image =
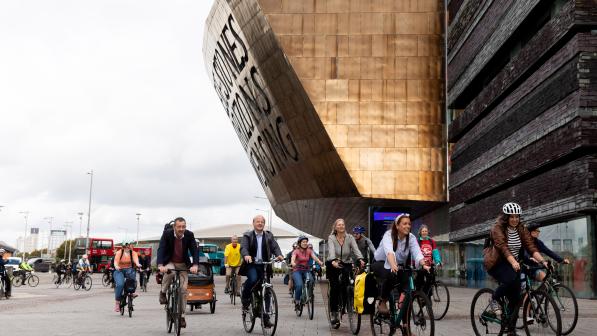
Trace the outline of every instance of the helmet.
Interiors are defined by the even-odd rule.
[[[522,209],[519,204],[513,202],[509,202],[509,203],[504,204],[503,209],[502,209],[504,214],[513,215],[521,215],[522,211]]]
[[[352,231],[353,231],[353,233],[363,234],[366,231],[364,227],[362,226],[357,226],[355,227],[354,227]]]
[[[309,238],[303,235],[302,235],[298,237],[297,241],[297,245],[300,245],[301,241],[306,240],[307,240],[308,242]]]
[[[88,258],[87,254],[84,254],[82,257],[82,259],[87,259]]]
[[[5,249],[1,248],[0,249],[0,254],[2,254],[6,252]]]
[[[63,263],[66,261],[63,259],[61,259],[60,262]]]

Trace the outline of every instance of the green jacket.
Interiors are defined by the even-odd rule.
[[[29,271],[33,271],[33,269],[29,264],[25,262],[21,262],[19,265],[19,268],[22,270]]]

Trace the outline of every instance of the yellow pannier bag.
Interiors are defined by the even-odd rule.
[[[365,290],[365,286],[367,275],[368,274],[364,272],[356,276],[354,288],[354,307],[358,314],[363,314],[364,310]]]

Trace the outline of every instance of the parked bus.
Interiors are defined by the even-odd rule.
[[[113,239],[107,238],[93,238],[89,237],[89,245],[86,246],[86,238],[75,238],[74,254],[78,260],[83,254],[87,254],[90,263],[94,272],[101,272],[110,265],[110,260],[114,255],[114,246]]]
[[[199,251],[199,256],[201,260],[207,259],[206,261],[212,265],[212,273],[221,275],[225,274],[224,259],[224,255],[223,251],[219,249],[218,245],[209,243],[201,243],[197,238],[197,242]]]

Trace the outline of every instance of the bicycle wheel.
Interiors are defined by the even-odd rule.
[[[407,313],[408,325],[407,324],[408,331],[407,335],[427,335],[431,336],[434,335],[435,327],[433,312],[429,298],[422,291],[414,291],[408,307]]]
[[[92,285],[92,278],[88,275],[86,276],[85,276],[83,284],[84,284],[84,288],[87,292],[88,291],[91,289]]]
[[[253,331],[255,323],[255,317],[253,314],[254,310],[255,312],[254,302],[252,299],[248,311],[242,311],[242,315],[243,323],[244,328],[247,333],[251,333]]]
[[[314,300],[315,300],[313,284],[310,284],[308,294],[308,303],[307,301],[308,315],[310,320],[313,320],[314,316]]]
[[[22,284],[22,278],[19,276],[14,276],[12,280],[12,285],[15,287],[20,287]]]
[[[32,275],[28,278],[27,282],[30,287],[36,287],[39,283],[39,277],[36,275]]]
[[[169,289],[167,292],[167,302],[165,306],[166,314],[166,321],[167,333],[171,333],[173,326],[174,318],[173,320],[172,316],[174,309],[171,290]]]
[[[120,308],[120,313],[122,317],[124,314],[124,308],[126,304],[126,297],[123,293],[123,295],[120,300],[119,306]]]
[[[553,298],[544,291],[532,291],[529,294],[523,305],[523,311],[525,314],[523,320],[525,331],[528,335],[561,335],[562,326],[561,321],[560,312]],[[528,311],[529,316],[533,320],[525,318]]]
[[[483,335],[494,334],[501,336],[504,332],[505,324],[502,324],[502,315],[497,315],[492,311],[490,305],[494,291],[488,288],[483,288],[476,293],[472,300],[470,314],[471,322],[475,335],[479,336]]]
[[[235,276],[232,276],[230,279],[230,296],[231,304],[235,305],[236,295],[236,280]]]
[[[578,307],[577,300],[574,294],[570,288],[564,285],[560,284],[553,285],[553,291],[549,294],[551,294],[556,304],[559,309],[562,322],[562,335],[568,335],[574,330],[577,323],[578,317]]]
[[[440,281],[436,281],[433,285],[431,289],[432,293],[431,297],[429,298],[431,302],[433,310],[435,320],[441,320],[446,314],[448,310],[450,302],[450,295],[447,286]]]
[[[386,335],[390,336],[394,335],[396,329],[391,324],[389,317],[384,317],[378,314],[376,307],[375,311],[370,314],[370,319],[371,331],[373,336],[386,336]],[[377,307],[377,304],[374,305]],[[375,300],[378,301],[380,300]]]
[[[359,333],[361,321],[361,315],[357,313],[354,304],[354,286],[348,286],[347,288],[345,305],[348,317],[351,332],[355,335]]]
[[[65,275],[62,281],[63,283],[63,284],[67,285],[67,287],[73,286],[72,285],[72,276],[70,275]]]
[[[127,295],[127,305],[129,317],[132,318],[133,306],[133,299],[132,295]]]
[[[261,323],[264,336],[272,336],[276,333],[278,318],[278,305],[276,295],[272,287],[265,287],[263,293],[263,297],[261,316]],[[269,320],[269,324],[268,326],[266,320]]]
[[[176,336],[179,336],[181,331],[181,327],[182,309],[180,302],[181,291],[179,286],[177,286],[176,290],[173,292],[175,293],[173,297],[174,297],[175,309],[173,310],[174,324],[175,332]]]
[[[102,277],[102,284],[104,287],[108,287],[110,284],[110,275],[106,274],[105,273]]]
[[[79,278],[74,278],[73,281],[73,286],[74,290],[78,290],[77,291],[81,288],[81,280],[77,279]]]
[[[210,313],[213,314],[215,313],[216,303],[217,302],[215,290],[213,293],[213,297],[211,302],[210,303]]]

